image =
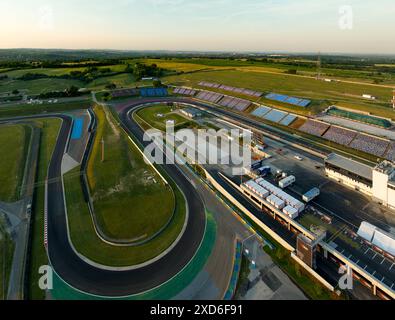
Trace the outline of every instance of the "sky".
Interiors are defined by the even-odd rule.
[[[395,54],[395,0],[197,0],[0,0],[0,48],[44,48],[89,49],[156,50],[213,51],[307,52],[333,52]]]

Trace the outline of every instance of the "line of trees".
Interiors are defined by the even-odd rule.
[[[109,68],[105,68],[89,67],[82,71],[72,71],[68,74],[60,75],[51,75],[40,73],[32,73],[30,72],[23,75],[16,80],[28,81],[47,78],[57,79],[61,79],[78,80],[87,83],[101,77],[120,74],[122,72],[114,72]]]
[[[136,80],[140,80],[145,77],[156,77],[158,78],[164,75],[164,69],[160,68],[155,64],[147,65],[139,62],[135,64],[133,68],[132,69],[130,65],[127,66],[126,70],[131,71],[132,71],[134,76]]]
[[[72,86],[63,91],[53,91],[45,93],[40,94],[37,98],[43,99],[58,98],[62,98],[77,97],[90,93],[89,91],[85,91],[83,92],[79,90],[81,89],[75,86]]]

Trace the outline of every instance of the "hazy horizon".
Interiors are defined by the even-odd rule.
[[[111,2],[100,0],[80,2],[73,0],[59,0],[55,2],[22,0],[3,0],[0,4],[0,10],[5,13],[0,21],[0,27],[8,32],[1,36],[0,48],[7,49],[25,48],[30,49],[87,50],[160,51],[240,52],[285,53],[312,53],[320,51],[331,54],[370,54],[391,55],[395,54],[395,42],[391,37],[390,31],[395,29],[395,3],[391,0],[381,0],[374,2],[366,0],[328,0],[324,1],[302,0],[297,2],[288,0],[248,0],[242,1],[228,0],[116,0]]]

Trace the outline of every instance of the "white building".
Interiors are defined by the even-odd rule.
[[[183,115],[192,119],[194,119],[198,117],[202,116],[201,110],[200,112],[199,110],[192,108],[184,108],[186,109],[181,109],[181,112]]]
[[[378,202],[382,203],[384,205],[395,209],[395,167],[390,163],[385,161],[375,167],[373,171],[373,199]]]
[[[385,161],[374,167],[369,166],[345,157],[332,153],[325,160],[325,169],[328,177],[348,186],[367,195],[372,197],[373,201],[377,202],[392,209],[395,209],[395,167],[392,163]]]

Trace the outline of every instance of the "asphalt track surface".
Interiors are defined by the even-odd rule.
[[[87,293],[100,296],[115,297],[121,297],[141,293],[161,285],[179,273],[192,259],[200,245],[204,235],[206,221],[204,205],[197,192],[189,181],[179,170],[175,165],[165,165],[161,167],[180,189],[184,191],[189,211],[189,217],[185,231],[180,240],[172,250],[159,260],[145,267],[130,271],[108,271],[96,268],[85,262],[74,252],[69,242],[61,176],[61,163],[72,125],[72,118],[67,116],[58,114],[54,115],[47,114],[30,117],[9,118],[6,122],[42,118],[61,118],[63,122],[48,170],[48,200],[47,204],[48,216],[48,253],[51,264],[60,277],[73,287]],[[143,133],[140,127],[127,116],[128,111],[138,107],[141,103],[129,105],[121,114],[122,126],[142,144],[147,144],[142,141]]]

